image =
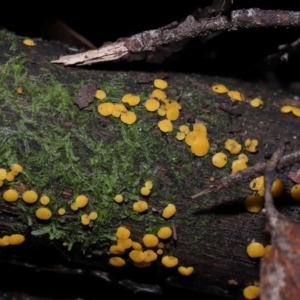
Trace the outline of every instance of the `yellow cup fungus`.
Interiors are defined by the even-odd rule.
[[[142,250],[142,245],[140,243],[136,242],[132,242],[132,248],[135,250]]]
[[[255,191],[259,191],[264,189],[264,176],[260,176],[255,178],[250,182],[250,188]]]
[[[172,229],[168,227],[163,227],[159,229],[157,233],[157,236],[161,239],[167,239],[171,237],[172,235]]]
[[[117,257],[111,257],[109,260],[109,264],[115,267],[121,267],[125,265],[126,263],[124,259],[120,257],[115,256]]]
[[[18,94],[22,94],[23,92],[23,88],[22,87],[18,87],[16,91],[17,91]]]
[[[284,186],[281,180],[279,179],[275,179],[272,184],[271,191],[273,197],[276,198],[280,197],[282,194],[284,190]]]
[[[197,133],[199,136],[203,137],[207,137],[207,130],[206,126],[202,123],[194,123],[193,126],[193,131]]]
[[[184,134],[185,134],[185,135],[189,133],[189,131],[190,131],[188,126],[186,125],[182,125],[179,127],[179,131]]]
[[[291,189],[291,195],[295,200],[300,201],[300,184],[298,184],[294,185]]]
[[[142,239],[145,246],[150,248],[153,247],[157,246],[157,245],[159,241],[157,237],[155,235],[151,234],[147,234],[145,235],[144,235],[143,239]]]
[[[213,155],[212,159],[212,163],[215,167],[222,168],[226,165],[227,161],[227,157],[226,154],[222,153],[223,152],[219,152],[214,155]]]
[[[271,252],[272,248],[272,246],[270,245],[268,245],[264,247],[264,255],[265,255]]]
[[[19,196],[19,195],[17,191],[13,189],[10,189],[8,190],[3,193],[3,199],[7,202],[14,202],[18,200]]]
[[[8,246],[10,243],[10,237],[6,235],[7,236],[3,236],[0,240],[0,246]]]
[[[180,141],[180,140],[184,140],[185,138],[185,134],[181,132],[178,132],[176,135],[176,139]]]
[[[222,84],[213,84],[211,87],[212,90],[216,93],[223,94],[228,92],[228,91],[227,87]]]
[[[231,171],[232,169],[232,174],[238,173],[237,172],[247,168],[247,163],[246,165],[245,161],[241,160],[237,160],[239,159],[235,160],[232,162]]]
[[[145,186],[141,188],[140,193],[144,196],[148,196],[150,194],[151,190]]]
[[[259,287],[252,285],[250,286],[249,286],[245,288],[244,287],[243,294],[246,299],[252,300],[250,299],[255,299],[259,298],[260,294],[260,287]]]
[[[34,191],[32,190],[28,190],[23,193],[22,198],[24,201],[25,202],[30,204],[35,203],[38,199],[38,194]]]
[[[7,172],[6,177],[5,179],[10,182],[11,182],[15,179],[15,175],[10,171],[11,172]]]
[[[231,100],[240,101],[240,102],[244,101],[244,97],[242,93],[238,91],[234,90],[231,90],[227,92],[227,94]]]
[[[296,107],[293,107],[292,110],[292,112],[295,116],[300,117],[300,108]]]
[[[94,211],[92,211],[89,215],[90,220],[94,220],[93,221],[97,219],[98,217],[98,213]]]
[[[264,247],[261,243],[255,242],[253,242],[248,245],[246,250],[249,257],[254,258],[258,258],[263,257],[265,252]]]
[[[210,146],[209,142],[207,138],[199,138],[198,140],[191,145],[191,152],[197,156],[204,156],[208,153]]]
[[[239,154],[240,150],[241,152],[242,147],[243,146],[236,141],[237,140],[231,139],[227,139],[225,143],[225,149],[229,151],[232,154]]]
[[[137,212],[141,213],[147,210],[148,208],[148,203],[146,201],[142,200],[140,200],[136,201],[133,205],[133,210]]]
[[[154,99],[148,99],[145,103],[144,105],[147,110],[148,111],[153,112],[158,110],[160,106],[160,104],[158,100]]]
[[[145,260],[145,253],[143,251],[139,250],[132,250],[131,252],[130,250],[129,256],[131,260],[138,263],[141,262]]]
[[[176,267],[174,266],[178,265],[178,258],[177,258],[173,256],[164,256],[163,258],[162,256],[162,261],[161,261],[164,266],[169,268]]]
[[[77,211],[79,209],[76,203],[73,202],[70,207],[72,207],[70,208],[74,211]]]
[[[90,221],[90,219],[88,215],[86,214],[82,214],[81,217],[81,223],[84,225],[89,225]]]
[[[161,100],[163,100],[167,98],[166,94],[162,91],[158,89],[156,89],[152,91],[151,98],[155,98]]]
[[[176,208],[174,204],[168,204],[164,209],[162,215],[163,217],[167,219],[172,217],[176,212]]]
[[[132,247],[132,240],[129,238],[125,239],[117,239],[117,243],[118,247],[122,248],[123,249],[130,249],[128,248]]]
[[[162,116],[166,116],[167,111],[164,105],[161,105],[157,111],[158,115],[164,117]]]
[[[2,181],[6,179],[7,171],[5,169],[1,168],[0,169],[0,180]]]
[[[164,80],[160,79],[155,79],[154,82],[154,86],[159,89],[164,89],[168,87],[168,83]]]
[[[104,100],[102,99],[106,98],[106,93],[102,90],[97,90],[95,94],[95,98],[99,99],[100,100]]]
[[[106,103],[102,103],[98,105],[98,111],[100,115],[105,116],[109,116],[113,113],[114,109],[114,104],[110,102],[104,102]]]
[[[173,125],[170,120],[166,119],[159,121],[158,124],[159,129],[163,132],[171,132],[173,129]]]
[[[255,139],[252,140],[248,138],[248,140],[247,138],[244,144],[247,151],[253,153],[257,151],[258,141],[259,140]]]
[[[179,112],[178,108],[174,107],[172,107],[168,109],[166,114],[166,118],[171,121],[173,121],[177,120],[179,116]]]
[[[129,230],[126,228],[121,226],[121,227],[118,228],[116,233],[116,237],[119,239],[128,239],[130,236],[130,230]]]
[[[118,118],[122,115],[120,114],[127,112],[127,110],[125,106],[123,104],[115,103],[114,106],[113,113],[112,111],[112,116]]]
[[[75,202],[75,203],[78,208],[82,208],[86,206],[88,203],[88,198],[84,195],[80,195],[76,197]]]
[[[118,255],[123,254],[125,251],[126,250],[122,248],[117,245],[112,245],[109,250],[111,254]]]
[[[48,205],[50,202],[50,198],[48,196],[44,195],[40,198],[40,203],[43,205]]]
[[[145,251],[144,252],[144,261],[148,263],[149,262],[155,261],[157,258],[157,254],[152,250],[147,250]]]
[[[47,220],[51,218],[52,214],[52,213],[49,209],[45,207],[41,207],[36,210],[35,214],[37,218],[43,220]]]
[[[178,268],[178,272],[182,275],[187,276],[191,275],[194,271],[194,268],[190,266],[191,267],[185,267],[181,266],[179,267]]]
[[[245,162],[246,164],[249,160],[249,159],[247,155],[243,153],[242,153],[238,155],[238,160],[241,160]]]
[[[29,46],[31,47],[36,45],[34,41],[31,39],[24,39],[23,42],[24,45]]]
[[[64,208],[60,208],[58,211],[58,214],[62,216],[63,215],[67,212],[66,211]]]
[[[119,194],[115,196],[114,199],[115,202],[119,203],[123,202],[124,199],[122,195],[120,194]]]
[[[130,125],[136,122],[137,118],[135,113],[130,111],[128,111],[121,113],[121,115],[120,120],[124,123]]]
[[[157,249],[156,253],[159,255],[162,255],[163,253],[163,249]]]
[[[284,106],[282,106],[280,110],[282,113],[288,113],[292,111],[293,107],[288,105]]]
[[[262,209],[264,202],[262,197],[258,195],[251,195],[247,196],[244,202],[244,204],[246,208],[249,212],[256,213],[260,211]]]
[[[127,94],[122,97],[122,102],[125,103],[129,104],[131,106],[135,106],[139,104],[140,102],[140,97],[136,95],[131,94]]]
[[[250,105],[253,107],[258,107],[263,105],[263,101],[259,98],[255,98],[250,101]]]
[[[151,181],[146,181],[145,183],[145,187],[151,190],[153,187],[153,182]]]
[[[22,244],[25,240],[25,239],[24,235],[18,234],[14,234],[10,236],[9,237],[9,244],[12,245],[17,245]]]

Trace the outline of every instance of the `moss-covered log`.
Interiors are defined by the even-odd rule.
[[[0,237],[18,232],[26,236],[23,245],[2,247],[0,257],[2,264],[31,264],[51,270],[57,262],[62,266],[54,270],[60,272],[79,270],[102,277],[107,272],[120,279],[133,279],[139,282],[181,287],[228,296],[242,297],[242,288],[258,280],[259,261],[248,259],[245,248],[252,239],[269,244],[269,237],[264,230],[265,218],[262,213],[252,214],[246,211],[243,204],[245,197],[251,193],[248,183],[192,199],[191,196],[212,185],[211,177],[218,179],[231,174],[231,162],[238,157],[228,153],[228,164],[220,170],[211,164],[212,153],[224,150],[224,142],[231,137],[242,143],[248,138],[259,140],[258,153],[248,153],[249,166],[265,161],[281,141],[291,140],[288,152],[299,149],[299,117],[280,113],[280,107],[290,101],[283,93],[232,79],[214,78],[193,74],[157,74],[78,69],[53,65],[49,62],[65,52],[51,43],[37,41],[35,47],[27,47],[22,43],[22,39],[2,30],[1,34],[0,77],[1,82],[0,91],[1,118],[0,167],[8,169],[11,164],[18,163],[23,166],[23,172],[12,181],[5,181],[1,189],[0,200]],[[164,254],[178,257],[180,265],[192,266],[196,269],[192,277],[184,278],[175,269],[167,269],[162,266],[159,259],[148,268],[138,269],[131,263],[127,253],[122,255],[128,263],[126,267],[117,269],[108,265],[110,245],[116,244],[115,233],[120,224],[130,229],[132,240],[140,242],[145,233],[155,233],[163,226],[176,227],[177,241],[170,239],[165,243]],[[97,111],[98,100],[90,97],[91,103],[82,110],[75,103],[80,89],[89,84],[91,91],[95,87],[105,91],[108,97],[102,101],[120,103],[123,95],[129,93],[140,95],[142,104],[128,108],[137,114],[137,121],[131,125],[124,124],[117,118],[100,116]],[[169,85],[166,92],[169,99],[176,99],[182,106],[179,119],[173,122],[174,130],[170,133],[161,133],[156,124],[163,118],[154,113],[147,112],[143,104],[153,89],[153,79],[166,75]],[[184,141],[178,141],[175,137],[180,125],[186,124],[190,126],[196,121],[206,124],[210,146],[210,152],[201,158],[193,155]],[[53,212],[49,221],[38,220],[35,215],[36,210],[43,205],[38,202],[30,205],[21,200],[22,191],[33,188],[39,195],[46,194],[52,199],[47,207]],[[298,218],[297,204],[289,196],[289,190],[292,184],[286,170],[278,175],[285,184],[286,192],[283,198],[278,200],[279,209],[294,220]],[[210,87],[213,82],[221,82],[231,89],[241,91],[245,96],[246,102],[234,102],[225,95],[213,93]],[[87,206],[77,211],[71,210],[70,206],[78,194],[85,194],[90,199]],[[13,203],[3,202],[3,192],[9,188],[17,189],[21,198]],[[133,203],[142,197],[148,202],[149,210],[141,215],[132,210]],[[176,204],[177,214],[171,219],[163,219],[160,212],[169,203]],[[92,211],[98,212],[98,218],[85,226],[81,224],[81,215]],[[147,179],[154,182],[150,196],[141,197],[140,190]],[[263,107],[255,108],[249,105],[249,99],[259,96],[265,101]],[[126,200],[119,205],[113,200],[116,194],[123,194]],[[65,208],[67,213],[61,217],[58,213],[58,208]],[[87,88],[85,95],[92,94]],[[23,92],[16,93],[20,86]]]

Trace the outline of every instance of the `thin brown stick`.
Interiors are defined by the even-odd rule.
[[[262,10],[255,8],[233,11],[227,16],[219,16],[212,18],[207,18],[196,20],[190,15],[181,23],[172,27],[166,26],[159,28],[155,30],[151,30],[140,33],[128,38],[121,39],[114,43],[107,44],[98,49],[87,52],[67,56],[63,56],[59,59],[51,62],[55,63],[62,63],[65,65],[74,65],[72,64],[82,65],[118,59],[126,55],[127,59],[131,59],[131,54],[143,53],[154,52],[160,45],[167,45],[196,37],[202,35],[206,35],[223,30],[234,30],[247,28],[294,27],[300,27],[300,12],[273,10]]]

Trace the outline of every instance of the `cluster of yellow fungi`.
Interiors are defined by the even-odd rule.
[[[294,106],[286,105],[287,106],[282,106],[280,109],[281,112],[284,113],[288,113],[293,112],[291,113],[297,117],[300,117],[300,108]]]
[[[145,234],[142,239],[141,243],[130,239],[131,233],[128,228],[122,226],[117,229],[116,235],[117,241],[117,245],[111,245],[109,251],[112,256],[109,260],[109,264],[115,267],[122,267],[129,261],[135,266],[141,268],[148,267],[162,255],[161,262],[165,267],[170,268],[176,267],[178,265],[179,261],[177,257],[170,255],[163,255],[164,251],[164,241],[172,237],[172,229],[168,227],[163,227],[158,230],[157,234]],[[194,269],[193,267],[188,267],[180,266],[177,271],[183,275],[187,276],[193,273]]]
[[[270,252],[271,250],[271,245],[264,246],[260,243],[253,241],[247,246],[246,251],[249,257],[252,258],[260,258],[264,256]]]
[[[20,234],[13,234],[9,236],[7,235],[6,235],[1,238],[0,239],[0,246],[3,247],[10,245],[17,245],[22,244],[25,240],[25,239],[24,235]]]

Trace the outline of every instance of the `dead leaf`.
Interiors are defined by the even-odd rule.
[[[94,98],[98,85],[96,82],[92,82],[83,86],[79,89],[77,97],[75,101],[75,104],[79,106],[80,109],[87,107],[92,101],[93,103]]]

